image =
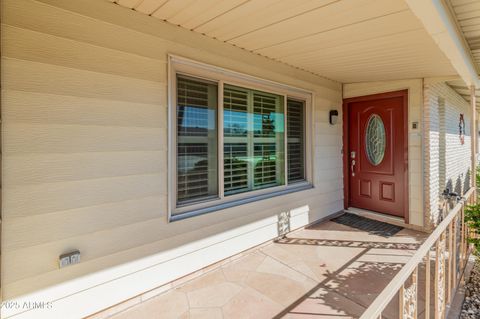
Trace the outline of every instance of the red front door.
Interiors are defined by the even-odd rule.
[[[407,115],[406,103],[407,93],[403,91],[345,100],[348,123],[348,151],[345,155],[347,165],[349,190],[348,195],[348,205],[350,206],[402,217],[406,217],[407,203],[407,144],[406,125]]]

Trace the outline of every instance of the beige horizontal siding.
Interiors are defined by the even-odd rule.
[[[27,282],[29,289],[38,289],[53,281],[57,281],[64,276],[63,272],[70,273],[71,278],[84,275],[106,263],[110,266],[120,263],[129,261],[133,258],[140,258],[156,252],[174,248],[195,240],[200,240],[221,231],[227,230],[279,212],[286,207],[295,208],[308,205],[310,210],[319,214],[324,214],[323,207],[331,205],[337,208],[343,197],[343,190],[322,194],[318,192],[311,192],[311,196],[289,196],[270,203],[257,203],[233,209],[236,214],[230,214],[223,212],[216,213],[222,220],[228,214],[229,218],[212,226],[208,226],[207,218],[197,217],[197,220],[189,220],[188,226],[177,223],[165,224],[165,218],[161,217],[91,233],[87,236],[83,235],[68,237],[43,244],[34,245],[3,252],[4,258],[18,266],[5,269],[4,274],[7,279],[4,284],[10,293],[15,295],[23,290]],[[81,265],[66,268],[59,272],[56,261],[52,259],[52,255],[66,247],[78,248],[84,252]],[[241,214],[252,209],[257,210],[256,214]],[[144,245],[148,245],[148,254],[144,254],[146,249]],[[83,217],[80,222],[85,223]],[[30,280],[35,276],[35,281]]]
[[[10,79],[4,82],[4,88],[15,90],[84,97],[98,98],[102,97],[107,99],[140,103],[165,104],[166,98],[166,81],[162,84],[156,82],[97,72],[83,70],[50,64],[34,62],[11,58],[3,58],[3,77]]]
[[[3,40],[10,44],[2,51],[3,56],[56,65],[85,70],[135,78],[151,81],[160,82],[165,81],[166,73],[165,61],[146,57],[140,55],[107,48],[100,46],[34,31],[15,27],[7,26],[3,31]]]
[[[163,174],[156,172],[154,174],[150,174],[101,178],[63,182],[37,184],[27,185],[11,186],[7,184],[5,192],[6,194],[3,199],[7,214],[6,218],[22,217],[27,216],[44,214],[61,210],[71,209],[136,198],[164,194],[166,193],[166,182]],[[5,166],[7,172],[9,166]]]
[[[88,229],[92,233],[156,218],[163,217],[166,205],[166,197],[162,196],[152,196],[121,201],[110,203],[54,212],[46,214],[29,216],[22,218],[16,218],[6,224],[6,235],[9,240],[4,244],[4,249],[8,251],[40,245],[53,241],[77,237],[84,234],[84,230],[77,225],[82,225],[86,220],[90,225]],[[32,233],[32,230],[38,225],[43,225],[41,228]]]
[[[3,199],[2,282],[3,296],[8,299],[90,274],[161,253],[169,252],[175,257],[175,249],[190,243],[201,245],[208,236],[223,234],[233,236],[230,231],[289,210],[307,205],[311,221],[338,211],[342,206],[343,197],[340,162],[341,125],[333,126],[328,125],[328,111],[341,106],[341,86],[337,83],[264,58],[125,9],[105,1],[7,0],[2,3],[2,71]],[[167,53],[173,53],[256,76],[310,90],[315,93],[314,118],[315,161],[314,165],[316,188],[302,192],[250,204],[173,223],[167,223]],[[78,248],[82,254],[81,264],[58,269],[57,261],[59,254]]]
[[[5,123],[4,126],[6,138],[4,145],[4,150],[9,153],[46,153],[51,152],[56,153],[73,152],[118,151],[157,150],[161,150],[165,149],[166,133],[165,129],[155,128],[121,127],[62,125],[58,124],[52,125],[26,124],[11,124]]]
[[[125,28],[118,25],[106,23],[100,20],[90,18],[53,6],[38,2],[27,0],[7,0],[2,11],[2,19],[6,24],[24,29],[55,36],[62,38],[90,44],[103,48],[116,50],[121,52],[125,52],[166,62],[165,49],[165,41],[161,41],[157,37]]]
[[[152,150],[140,151],[117,151],[113,152],[103,151],[83,153],[31,153],[15,155],[11,155],[7,163],[6,170],[8,170],[3,177],[3,182],[13,186],[32,184],[54,183],[101,178],[153,174],[159,172],[165,173],[166,169],[165,163],[167,156],[166,151],[158,151]]]
[[[4,119],[11,123],[50,124],[71,125],[90,125],[116,127],[163,128],[167,127],[166,120],[167,109],[165,105],[139,103],[105,99],[53,94],[48,94],[41,92],[29,92],[4,89],[2,97],[6,107],[2,108],[2,114]]]

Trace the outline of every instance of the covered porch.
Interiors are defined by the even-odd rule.
[[[118,319],[151,318],[305,318],[359,318],[363,319],[458,318],[458,309],[451,310],[458,289],[465,281],[465,272],[472,247],[466,242],[470,231],[464,222],[465,206],[474,202],[474,192],[471,188],[462,200],[451,209],[441,224],[430,234],[385,223],[351,214],[341,214],[337,217],[305,227],[214,264],[189,275],[93,315],[89,319],[107,318]]]
[[[157,318],[304,318],[359,318],[393,278],[414,254],[428,235],[422,232],[404,229],[392,236],[381,236],[337,223],[333,221],[326,221],[306,228],[289,233],[286,237],[250,250],[232,258],[206,268],[202,273],[197,273],[175,281],[170,287],[160,287],[159,289],[172,289],[149,300],[147,296],[130,300],[122,307],[131,307],[123,311],[119,308],[110,310],[114,315],[112,319]],[[382,318],[393,319],[398,318],[398,297],[383,312]],[[419,306],[419,318],[424,318],[424,297]],[[419,282],[425,284],[424,270]],[[97,317],[104,317],[105,312]]]

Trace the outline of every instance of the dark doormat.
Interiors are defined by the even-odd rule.
[[[383,222],[370,219],[353,214],[347,213],[342,215],[331,220],[334,222],[354,228],[376,235],[387,237],[393,236],[402,230],[404,228],[399,226],[393,225]]]

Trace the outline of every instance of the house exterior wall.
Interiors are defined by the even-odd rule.
[[[423,227],[423,181],[424,168],[423,170],[422,129],[423,88],[422,79],[413,79],[411,80],[404,80],[358,83],[344,84],[343,89],[343,97],[348,98],[368,95],[396,91],[408,89],[408,144],[409,196],[409,223],[419,227]],[[417,128],[413,129],[413,123],[417,123]]]
[[[480,159],[479,155],[480,151],[480,138],[477,138],[476,141],[477,141],[476,148],[476,154],[477,152],[476,160],[477,164],[479,163]],[[479,122],[480,116],[480,114],[477,110],[476,115],[476,134],[479,134],[480,136],[480,129],[479,131],[480,125],[480,120]]]
[[[341,138],[342,126],[328,124],[329,109],[341,110],[342,97],[340,84],[264,58],[104,1],[92,0],[72,1],[50,0],[4,0],[2,4],[2,176],[2,300],[35,301],[54,301],[52,308],[21,313],[18,317],[77,317],[90,314],[154,288],[215,262],[276,237],[279,214],[290,212],[290,229],[298,228],[343,209]],[[167,57],[169,53],[300,88],[313,92],[313,161],[314,188],[170,223],[167,218]],[[82,263],[59,269],[58,255],[79,248]],[[2,309],[2,317],[7,317],[29,309]]]
[[[444,82],[425,81],[424,96],[425,122],[427,142],[425,150],[425,164],[428,168],[429,174],[425,176],[426,209],[425,220],[426,225],[431,228],[437,225],[441,220],[440,208],[444,201],[442,194],[445,188],[462,195],[470,188],[471,182],[471,107],[462,97]],[[460,139],[459,130],[460,114],[463,114],[465,123],[464,129],[465,133],[463,144]]]

